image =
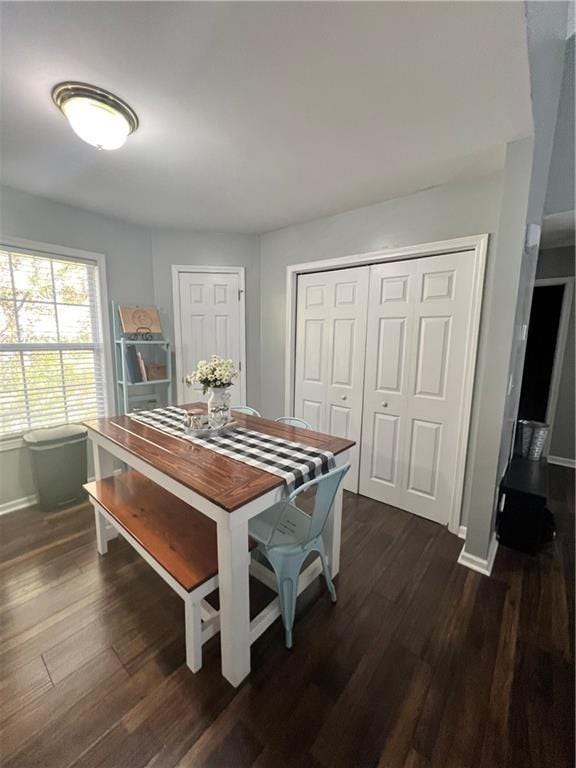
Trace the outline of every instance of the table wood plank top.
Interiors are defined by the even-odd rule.
[[[126,416],[118,416],[84,422],[88,429],[112,442],[228,512],[232,512],[274,489],[283,485],[283,479],[270,473],[235,460],[204,447],[160,431]],[[337,454],[350,449],[355,443],[349,440],[287,425],[270,420],[234,412],[234,420],[242,427]],[[185,409],[206,408],[205,404],[195,403],[180,406]]]

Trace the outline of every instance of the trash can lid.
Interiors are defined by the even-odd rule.
[[[33,430],[23,435],[24,442],[30,445],[44,444],[48,443],[65,441],[87,435],[87,430],[84,426],[75,424],[69,424],[57,427],[49,428],[44,428]]]

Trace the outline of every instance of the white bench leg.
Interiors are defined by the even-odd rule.
[[[185,631],[186,653],[186,662],[189,669],[195,673],[201,669],[202,665],[202,628],[201,599],[192,593],[188,595],[184,598],[185,606]]]

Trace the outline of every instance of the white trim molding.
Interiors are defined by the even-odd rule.
[[[489,234],[476,235],[398,248],[394,248],[292,265],[287,266],[286,315],[285,401],[284,413],[294,413],[295,383],[297,284],[299,275],[330,270],[453,253],[473,251],[474,273],[470,312],[470,328],[466,359],[462,374],[463,394],[460,415],[461,430],[457,452],[457,464],[453,496],[449,517],[448,528],[451,533],[459,535],[472,401],[483,293],[484,281]]]
[[[549,455],[547,458],[548,463],[555,465],[571,468],[576,468],[576,459],[562,457]]]
[[[112,362],[112,348],[110,328],[108,295],[106,269],[106,258],[105,254],[54,244],[0,235],[0,244],[9,249],[16,249],[26,253],[55,257],[53,258],[63,257],[68,260],[89,261],[96,262],[98,277],[97,287],[100,313],[100,332],[103,349],[104,373],[104,400],[105,416],[115,415],[114,369]]]
[[[180,302],[179,277],[181,273],[220,273],[237,274],[239,279],[240,327],[240,377],[242,396],[242,404],[246,403],[246,319],[245,296],[245,268],[236,266],[200,266],[193,264],[185,265],[172,265],[172,288],[174,331],[175,373],[177,397],[178,403],[186,402],[183,386],[182,363],[182,339],[180,319]]]
[[[21,436],[14,436],[16,437],[7,438],[0,440],[0,453],[9,451],[18,450],[24,448],[25,444]]]
[[[38,503],[38,496],[36,494],[19,498],[0,504],[0,516],[14,512],[34,505]]]
[[[494,533],[490,544],[487,558],[485,559],[470,554],[465,551],[466,544],[464,545],[457,562],[461,565],[486,576],[490,576],[492,572],[493,567],[498,547],[498,541]]]
[[[457,536],[461,539],[466,540],[467,534],[467,526],[461,525],[458,530]]]

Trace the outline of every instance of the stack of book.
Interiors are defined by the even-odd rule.
[[[139,351],[137,351],[134,345],[127,345],[125,349],[126,351],[126,367],[130,383],[134,383],[147,382],[148,380],[146,369],[142,355]]]

